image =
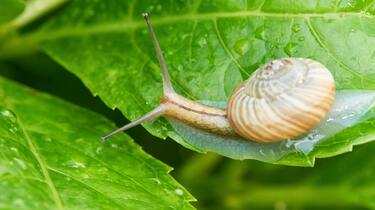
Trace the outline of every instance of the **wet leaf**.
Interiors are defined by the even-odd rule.
[[[192,199],[191,195],[167,174],[172,169],[145,153],[127,135],[121,135],[105,143],[97,141],[101,134],[115,128],[110,121],[99,115],[56,98],[28,88],[0,77],[0,148],[1,152],[0,161],[0,188],[3,189],[0,198],[0,208],[5,209],[193,209],[189,203]]]
[[[374,35],[375,5],[374,1],[310,1],[306,3],[278,0],[260,1],[188,1],[180,2],[150,1],[132,1],[122,2],[112,1],[98,2],[80,1],[72,2],[44,24],[40,29],[15,38],[5,45],[3,49],[14,49],[21,44],[33,46],[40,44],[49,55],[80,78],[94,94],[99,96],[110,108],[119,108],[127,118],[134,119],[149,111],[158,104],[162,90],[158,64],[141,13],[145,11],[149,12],[170,69],[173,84],[181,94],[194,100],[225,101],[239,82],[245,79],[258,67],[274,59],[285,57],[302,57],[315,59],[328,67],[334,76],[338,90],[375,90],[374,58],[375,54],[375,40]],[[373,140],[374,116],[371,109],[365,121],[359,121],[324,141],[307,154],[295,150],[292,155],[283,155],[279,160],[259,159],[263,161],[293,165],[312,165],[315,157],[327,157],[351,150],[354,144],[367,142]],[[183,145],[192,149],[203,151],[208,149],[193,146],[165,120],[160,120],[144,125],[153,134],[160,137],[169,136]],[[6,56],[8,51],[1,55]]]

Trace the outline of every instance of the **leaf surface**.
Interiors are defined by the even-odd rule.
[[[189,203],[192,199],[191,195],[178,184],[168,173],[171,169],[142,151],[140,147],[135,144],[131,138],[125,135],[118,136],[110,142],[102,143],[97,140],[102,133],[115,128],[111,122],[99,115],[53,97],[22,86],[0,77],[0,146],[1,150],[0,163],[0,188],[4,189],[0,196],[0,208],[5,209],[193,209]]]
[[[160,1],[94,2],[80,1],[72,2],[44,25],[40,30],[12,39],[3,49],[16,48],[22,43],[31,45],[42,44],[48,54],[81,79],[94,95],[99,95],[109,107],[120,109],[128,119],[134,119],[144,114],[157,105],[162,93],[160,74],[153,48],[141,14],[145,11],[149,12],[170,69],[173,84],[181,94],[194,100],[225,101],[239,82],[247,78],[258,67],[274,59],[285,57],[302,57],[315,59],[328,67],[334,76],[338,90],[348,90],[375,89],[375,80],[374,67],[375,49],[370,46],[375,46],[375,16],[375,1],[308,1],[310,2],[272,0],[266,1],[197,1],[171,2]],[[312,165],[315,157],[327,157],[351,150],[353,143],[360,139],[373,140],[373,129],[374,119],[372,114],[363,125],[362,121],[328,139],[324,143],[307,154],[285,155],[278,161],[261,160],[292,165]],[[197,150],[206,150],[192,145],[165,120],[158,120],[144,125],[154,135],[164,138],[168,135],[186,147]]]
[[[17,16],[23,11],[25,2],[23,1],[25,0],[2,0],[0,8],[0,24],[1,24],[14,18]]]

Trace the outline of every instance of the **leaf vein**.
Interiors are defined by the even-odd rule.
[[[229,49],[226,45],[222,37],[221,36],[220,32],[218,28],[216,19],[213,20],[213,21],[215,32],[217,36],[218,40],[220,44],[224,50],[226,54],[229,58],[239,69],[241,71],[247,75],[249,75],[249,74],[238,62],[234,57],[232,53],[231,53]]]
[[[49,188],[52,194],[53,199],[56,205],[57,209],[63,210],[64,209],[60,197],[52,180],[48,172],[46,163],[45,162],[42,158],[40,154],[38,152],[29,135],[26,131],[23,125],[19,119],[19,123],[25,138],[29,146],[29,148],[32,153],[36,159],[39,164],[41,168],[42,173]]]

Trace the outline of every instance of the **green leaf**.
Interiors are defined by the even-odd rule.
[[[22,86],[0,77],[0,146],[1,150],[0,163],[0,187],[3,191],[0,196],[0,208],[5,209],[193,209],[189,203],[192,199],[191,195],[167,174],[172,169],[143,152],[140,147],[136,145],[130,137],[123,135],[104,143],[98,141],[99,135],[114,128],[114,124],[99,115],[53,97]]]
[[[311,1],[307,2],[275,0],[265,1],[186,1],[182,2],[148,1],[132,1],[126,2],[108,1],[99,3],[82,1],[72,2],[38,30],[16,37],[3,46],[5,56],[14,53],[9,49],[19,49],[18,46],[43,44],[45,50],[48,54],[81,79],[94,95],[99,95],[110,108],[119,108],[127,118],[134,119],[142,115],[157,105],[161,95],[161,82],[159,70],[148,33],[141,15],[145,10],[149,12],[168,64],[174,85],[180,94],[195,100],[225,101],[239,82],[245,79],[258,67],[274,59],[284,57],[302,57],[315,59],[328,67],[334,76],[338,90],[350,89],[357,90],[366,89],[375,90],[374,60],[375,56],[374,39],[375,1]],[[324,142],[306,155],[297,151],[290,155],[284,155],[278,160],[260,159],[268,162],[292,165],[313,165],[315,157],[327,157],[351,150],[353,145],[374,140],[374,117],[371,113],[368,118],[338,133]],[[188,148],[199,150],[206,150],[192,145],[163,119],[144,125],[152,134],[161,137],[169,136]]]
[[[10,20],[14,18],[20,14],[24,9],[25,4],[24,0],[2,0],[0,8],[0,24]]]

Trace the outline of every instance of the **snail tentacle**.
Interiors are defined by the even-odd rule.
[[[165,61],[161,48],[153,28],[150,21],[148,14],[149,13],[143,13],[143,16],[147,24],[151,37],[152,41],[159,63],[161,69],[163,84],[163,89],[164,95],[167,95],[171,93],[175,93],[175,91],[171,83],[168,68]]]
[[[112,136],[115,135],[120,132],[127,130],[140,124],[154,119],[159,117],[165,113],[166,109],[167,108],[163,105],[165,104],[161,104],[155,108],[151,111],[137,119],[127,124],[122,127],[115,130],[106,135],[101,137],[100,140],[103,141]]]

